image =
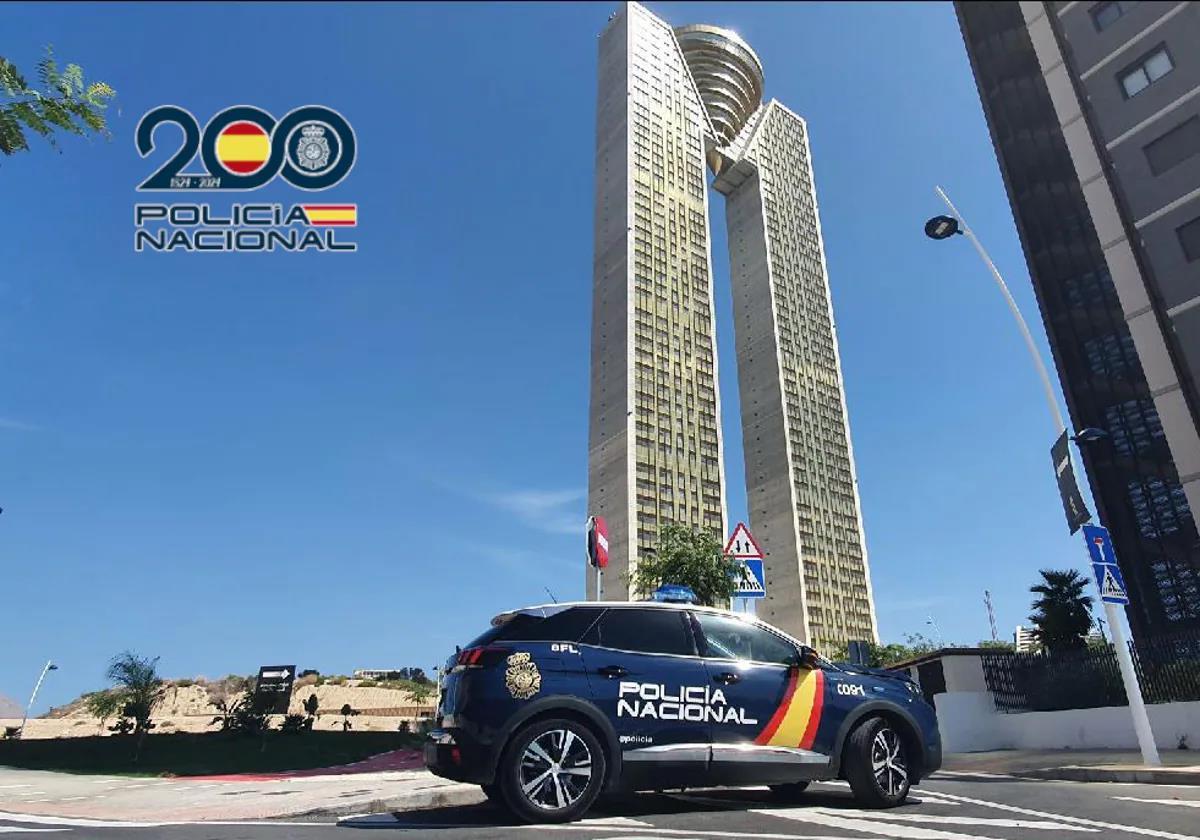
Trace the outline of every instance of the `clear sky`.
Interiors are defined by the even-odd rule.
[[[44,660],[58,661],[39,708],[101,686],[106,659],[125,648],[162,657],[162,671],[173,677],[250,672],[269,662],[342,673],[358,667],[433,666],[504,608],[583,595],[596,38],[616,4],[293,5],[5,5],[0,53],[31,73],[45,43],[118,90],[110,141],[73,139],[0,161],[0,692],[24,702]],[[992,590],[1001,635],[1023,620],[1038,567],[1083,566],[1082,546],[1067,535],[1049,464],[1052,423],[1017,330],[995,286],[965,239],[935,244],[921,235],[924,219],[943,210],[932,187],[943,184],[993,253],[1044,348],[1044,334],[951,4],[649,4],[673,23],[708,22],[737,28],[764,60],[767,90],[809,121],[880,629],[886,641],[923,630],[931,613],[946,640],[971,643],[990,636],[982,590]],[[354,124],[360,148],[355,171],[320,200],[359,203],[356,255],[157,255],[132,252],[133,189],[153,168],[134,151],[133,128],[147,109],[170,102],[207,118],[227,105],[253,103],[277,115],[309,102],[334,106]],[[727,256],[720,216],[713,228],[730,519],[745,516]],[[288,202],[296,193],[275,185],[254,196]]]

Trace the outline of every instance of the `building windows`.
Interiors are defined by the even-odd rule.
[[[1119,74],[1118,78],[1124,93],[1127,98],[1134,96],[1171,71],[1174,67],[1173,62],[1164,45],[1160,44],[1152,51],[1141,58],[1136,64]]]
[[[1189,158],[1200,153],[1200,116],[1193,116],[1145,146],[1144,150],[1151,172],[1157,176]]]
[[[1198,217],[1179,227],[1176,231],[1186,258],[1190,262],[1200,260],[1200,217]]]
[[[1137,0],[1113,0],[1109,2],[1102,2],[1092,7],[1090,12],[1095,28],[1099,31],[1103,31],[1129,11],[1131,7],[1136,6]]]

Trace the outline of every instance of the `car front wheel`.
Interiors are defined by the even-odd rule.
[[[910,787],[908,755],[903,739],[898,731],[885,718],[875,717],[866,721],[855,729],[848,741],[844,757],[846,778],[857,801],[866,808],[892,808],[904,802]]]
[[[606,763],[600,743],[589,728],[575,720],[557,719],[536,722],[524,728],[512,739],[502,758],[497,778],[505,802],[517,817],[527,822],[558,823],[578,819],[589,809],[599,795],[604,782]]]

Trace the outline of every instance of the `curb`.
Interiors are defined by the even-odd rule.
[[[1181,770],[1158,768],[1114,768],[1075,766],[1067,766],[1024,771],[1012,775],[1050,780],[1089,782],[1108,782],[1158,784],[1200,785],[1200,770]]]
[[[311,819],[326,817],[345,817],[384,812],[399,812],[423,810],[446,807],[458,807],[480,804],[487,801],[479,786],[462,784],[442,786],[395,796],[321,807],[290,814],[271,816],[270,820]]]

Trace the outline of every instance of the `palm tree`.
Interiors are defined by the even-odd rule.
[[[1039,596],[1032,604],[1033,612],[1029,617],[1035,628],[1033,634],[1051,654],[1066,650],[1082,649],[1086,647],[1085,637],[1092,625],[1091,611],[1093,599],[1083,592],[1089,581],[1075,569],[1061,570],[1042,569],[1040,573],[1043,581],[1029,588],[1030,592]]]

